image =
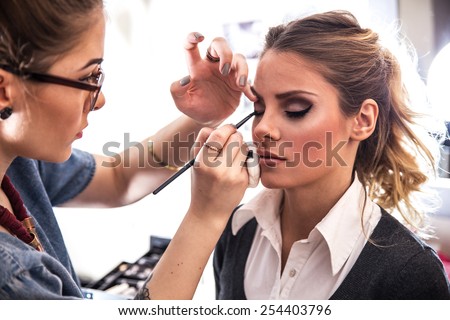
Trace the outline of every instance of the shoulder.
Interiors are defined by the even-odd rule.
[[[96,166],[94,156],[91,154],[74,148],[71,156],[67,161],[59,163],[32,160],[24,158],[17,158],[12,164],[7,173],[16,188],[24,199],[26,204],[36,201],[40,201],[44,197],[48,197],[53,206],[59,205],[73,198],[86,188],[91,181],[95,173]],[[29,198],[27,203],[27,196]]]
[[[378,273],[385,284],[389,284],[389,292],[395,294],[394,298],[399,299],[446,298],[450,298],[449,285],[442,263],[433,248],[420,239],[396,219],[392,216],[382,210],[382,216],[371,237],[372,242],[368,242],[361,254],[360,258],[367,261],[371,261],[368,268],[374,274]]]
[[[431,247],[413,233],[394,217],[382,209],[382,216],[374,230],[370,238],[374,245],[379,245],[380,248],[390,248],[391,251],[408,255],[414,255],[419,252],[424,252],[430,249],[432,250]]]

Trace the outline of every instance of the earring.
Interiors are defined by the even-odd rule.
[[[11,115],[13,111],[11,107],[5,107],[4,109],[0,110],[0,119],[4,120],[8,119]]]

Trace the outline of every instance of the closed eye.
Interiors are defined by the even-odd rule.
[[[312,104],[310,105],[306,109],[299,111],[285,111],[286,114],[288,118],[300,118],[305,116],[311,109],[313,105]]]

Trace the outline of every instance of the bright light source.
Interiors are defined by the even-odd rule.
[[[432,63],[429,70],[427,85],[431,106],[436,110],[437,114],[441,115],[445,121],[450,121],[450,79],[449,81],[450,73],[450,42],[437,54]]]

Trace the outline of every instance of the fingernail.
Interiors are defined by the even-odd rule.
[[[239,84],[242,88],[243,87],[246,85],[246,78],[245,76],[241,76],[239,80]]]
[[[226,76],[227,75],[229,74],[230,70],[230,64],[228,63],[226,63],[223,67],[221,71],[222,75]]]
[[[198,39],[203,39],[204,37],[201,33],[195,32],[194,35],[195,39],[200,40]]]
[[[184,77],[179,81],[181,82],[179,82],[181,86],[185,86],[190,83],[190,79],[191,80],[189,75]]]

